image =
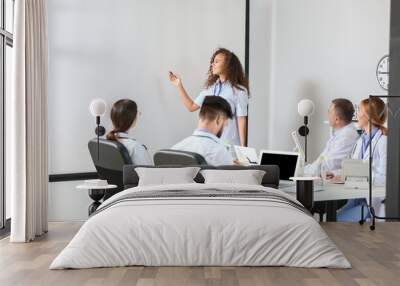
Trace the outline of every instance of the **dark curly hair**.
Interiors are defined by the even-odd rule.
[[[219,76],[217,75],[213,75],[212,70],[212,65],[216,56],[219,54],[223,54],[225,58],[225,71],[227,78],[230,82],[232,86],[240,90],[246,90],[249,95],[249,88],[248,81],[243,70],[242,64],[236,55],[232,52],[224,48],[220,48],[215,51],[210,60],[210,65],[208,73],[208,78],[206,82],[205,87],[207,88],[211,86],[218,80]]]

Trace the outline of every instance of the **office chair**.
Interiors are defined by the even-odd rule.
[[[117,188],[108,190],[107,191],[104,197],[104,200],[121,191],[124,189],[123,182],[123,166],[132,164],[132,161],[128,151],[123,144],[117,141],[113,141],[104,139],[99,139],[99,145],[96,137],[88,142],[88,146],[91,157],[94,164],[98,173],[100,179],[107,180],[108,184],[112,184],[117,185]]]
[[[167,149],[163,149],[158,151],[154,154],[154,162],[155,166],[178,165],[182,166],[205,165],[207,165],[207,163],[203,156],[197,153],[184,151],[175,150]]]

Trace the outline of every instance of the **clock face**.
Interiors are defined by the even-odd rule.
[[[378,82],[383,89],[388,90],[389,84],[389,56],[387,55],[383,57],[382,57],[377,66],[376,75]]]

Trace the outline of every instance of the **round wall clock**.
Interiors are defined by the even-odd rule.
[[[389,57],[390,56],[386,55],[382,57],[378,63],[376,70],[376,74],[377,80],[380,85],[383,89],[388,90],[389,86]]]

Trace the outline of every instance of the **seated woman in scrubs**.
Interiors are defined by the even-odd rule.
[[[387,117],[387,109],[385,103],[379,98],[363,99],[360,104],[358,116],[358,125],[364,132],[355,145],[351,157],[353,159],[358,159],[368,161],[370,153],[370,148],[372,148],[372,181],[374,185],[384,185],[386,181],[387,149],[387,137],[388,131],[386,127],[384,127]],[[359,221],[361,217],[361,209],[362,205],[367,205],[367,200],[363,198],[364,199],[354,199],[348,200],[347,204],[337,211],[337,221]],[[373,198],[372,205],[374,208],[377,216],[384,216],[384,207],[383,203],[384,198]],[[370,141],[369,111],[371,115],[371,136],[372,140]],[[343,179],[339,176],[332,179],[335,181],[339,181]],[[369,217],[369,212],[364,212],[365,218]]]
[[[152,165],[153,163],[149,154],[146,146],[142,144],[130,136],[128,133],[135,125],[137,123],[137,119],[138,111],[137,104],[133,101],[129,99],[121,99],[114,103],[110,113],[113,129],[105,136],[109,140],[118,141],[124,145],[128,151],[134,165]]]
[[[208,78],[203,89],[195,100],[192,100],[183,86],[181,78],[177,75],[171,72],[169,74],[169,79],[178,89],[182,101],[186,108],[191,112],[197,111],[201,107],[205,97],[210,95],[215,96],[220,96],[229,102],[234,118],[229,119],[227,127],[225,128],[221,137],[222,142],[227,145],[237,145],[246,146],[246,127],[248,100],[248,83],[241,64],[236,55],[232,52],[224,48],[220,48],[211,56]]]

